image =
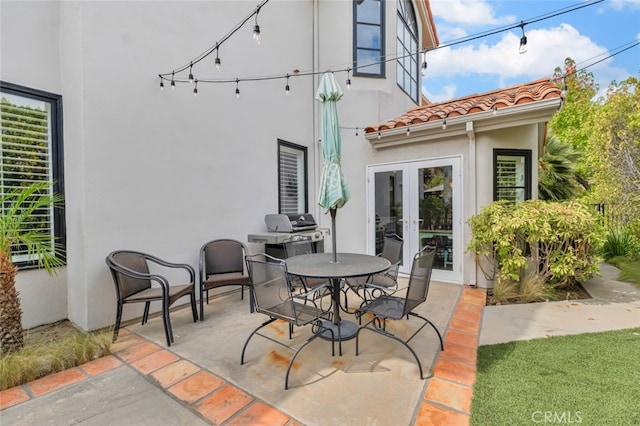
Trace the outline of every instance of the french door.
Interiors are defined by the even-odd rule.
[[[403,239],[403,259],[400,269],[401,273],[409,274],[414,254],[425,247],[436,252],[434,267],[432,275],[434,280],[461,283],[463,254],[462,239],[462,210],[460,157],[449,157],[428,160],[368,166],[367,210],[368,222],[367,239],[369,253],[381,253],[385,237],[399,238]]]

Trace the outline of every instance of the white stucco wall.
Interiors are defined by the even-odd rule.
[[[115,316],[115,290],[104,259],[114,249],[132,249],[149,252],[170,261],[185,262],[197,268],[198,249],[204,242],[221,236],[245,241],[249,233],[264,232],[264,214],[277,212],[277,139],[308,146],[310,211],[323,227],[330,228],[330,217],[316,205],[319,170],[319,105],[314,99],[318,77],[295,77],[294,69],[303,71],[345,68],[352,63],[352,1],[272,0],[259,13],[263,44],[256,46],[251,37],[253,19],[219,48],[223,72],[216,73],[211,56],[193,68],[195,78],[236,78],[292,74],[289,97],[284,94],[285,80],[240,82],[241,98],[235,99],[235,84],[200,84],[198,97],[193,98],[192,87],[180,83],[173,93],[167,83],[161,93],[157,75],[178,68],[210,48],[258,4],[234,1],[112,1],[59,1],[27,2],[3,0],[0,5],[2,46],[0,76],[5,81],[56,93],[63,96],[66,219],[68,267],[54,278],[37,271],[20,272],[18,282],[27,327],[68,318],[86,331],[113,324]],[[386,79],[352,77],[352,91],[346,91],[344,73],[336,74],[345,94],[338,107],[342,127],[362,127],[382,122],[416,106],[397,86],[394,61],[386,66]],[[344,130],[343,135],[343,167],[353,197],[338,214],[337,229],[339,251],[366,251],[365,168],[376,158],[362,131]],[[395,51],[395,2],[386,2],[387,54]],[[124,320],[140,315],[142,307],[126,306]],[[262,248],[250,244],[252,252]]]

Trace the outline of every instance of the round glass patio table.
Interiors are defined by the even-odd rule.
[[[325,278],[330,280],[332,284],[331,289],[333,304],[333,323],[326,322],[325,326],[333,330],[335,340],[347,340],[356,336],[358,326],[351,321],[341,320],[339,307],[340,299],[340,283],[343,278],[351,278],[371,275],[385,271],[391,267],[391,263],[387,259],[377,256],[353,253],[337,253],[337,262],[335,262],[333,253],[315,253],[295,256],[285,259],[288,272],[293,275],[310,278]],[[328,332],[324,332],[320,337],[330,340],[332,335]]]

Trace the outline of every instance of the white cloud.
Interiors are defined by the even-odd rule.
[[[506,24],[516,21],[514,16],[505,16],[501,17],[495,16],[493,8],[489,2],[485,0],[431,0],[430,4],[433,15],[450,23],[457,24],[485,26],[487,25]]]
[[[480,44],[438,49],[429,53],[427,59],[429,65],[428,76],[465,76],[475,74],[493,75],[497,78],[506,80],[521,77],[522,81],[550,76],[555,68],[562,65],[567,57],[574,59],[580,68],[582,63],[603,54],[606,50],[578,32],[575,28],[567,24],[551,28],[526,30],[528,51],[524,54],[519,54],[518,51],[521,34],[513,32],[504,33],[501,39],[491,46],[482,41]],[[608,60],[603,62],[605,67]]]
[[[455,84],[449,84],[442,87],[439,93],[431,92],[427,89],[427,87],[423,85],[423,92],[424,94],[430,102],[441,102],[455,98],[455,95],[457,88]]]
[[[610,4],[613,9],[618,10],[622,10],[627,8],[630,9],[640,9],[640,0],[610,0],[609,4]]]

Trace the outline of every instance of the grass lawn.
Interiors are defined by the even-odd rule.
[[[471,415],[471,425],[483,426],[496,425],[575,424],[604,426],[640,425],[640,328],[606,332],[554,337],[483,346],[478,348],[476,381],[474,385]]]

